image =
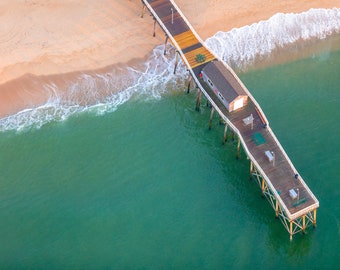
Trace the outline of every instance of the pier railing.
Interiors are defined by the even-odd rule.
[[[262,190],[262,194],[266,196],[276,213],[276,217],[279,217],[292,238],[292,235],[300,231],[305,232],[306,227],[311,224],[316,227],[316,210],[319,206],[319,202],[301,177],[297,173],[296,169],[270,127],[269,122],[260,106],[255,99],[235,73],[233,69],[207,48],[204,43],[176,4],[173,0],[141,0],[148,9],[166,34],[170,39],[177,52],[181,57],[197,86],[220,116],[225,122],[237,134],[239,141],[242,145],[245,152],[251,161],[251,171],[255,176]],[[197,75],[191,66],[185,54],[173,35],[166,26],[162,19],[154,9],[151,4],[158,5],[165,4],[171,7],[172,24],[176,23],[177,16],[175,22],[173,21],[174,12],[178,13],[181,19],[186,25],[200,44],[219,61],[223,63],[224,66],[236,80],[248,96],[256,109],[257,113],[266,124],[266,130],[278,149],[293,172],[295,172],[298,180],[310,197],[313,202],[306,207],[302,208],[298,211],[291,211],[287,206],[285,202],[281,197],[280,192],[275,187],[260,163],[252,153],[243,137],[242,133],[223,111],[223,107],[215,102],[201,82]],[[165,14],[170,11],[160,10]]]

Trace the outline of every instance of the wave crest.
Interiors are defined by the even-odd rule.
[[[252,65],[257,57],[263,57],[270,54],[275,49],[290,44],[294,43],[300,40],[307,40],[313,38],[323,39],[332,34],[340,32],[340,8],[334,8],[332,9],[310,9],[309,11],[297,14],[287,14],[279,13],[273,16],[268,20],[257,23],[232,30],[228,32],[218,32],[213,37],[206,39],[206,44],[214,53],[231,66],[243,71],[247,66]]]

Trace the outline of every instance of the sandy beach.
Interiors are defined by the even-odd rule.
[[[80,74],[115,66],[119,67],[133,63],[142,62],[155,46],[164,43],[165,37],[161,30],[157,27],[156,37],[152,37],[153,27],[153,20],[147,14],[141,19],[142,4],[140,0],[72,0],[68,1],[46,0],[6,0],[0,2],[0,118],[13,114],[24,109],[31,108],[46,103],[51,93],[40,87],[47,82],[53,82],[59,86],[71,78]],[[262,20],[266,20],[277,13],[299,13],[314,8],[331,8],[339,6],[339,0],[307,0],[295,1],[247,0],[243,1],[221,0],[204,0],[200,1],[178,0],[176,2],[203,40],[213,35],[219,30],[226,31]]]

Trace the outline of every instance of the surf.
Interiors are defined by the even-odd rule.
[[[301,49],[309,43],[316,39],[318,40],[323,39],[333,34],[340,33],[340,8],[334,8],[332,9],[310,9],[309,11],[297,14],[291,13],[287,14],[279,13],[271,17],[270,19],[242,27],[233,29],[227,32],[217,32],[214,36],[207,39],[206,44],[216,55],[227,63],[232,67],[239,70],[244,71],[256,62],[256,60],[268,57],[271,53],[277,49],[296,45],[299,41],[304,43]]]
[[[69,80],[61,86],[57,84],[52,80],[40,86],[48,93],[49,98],[47,103],[37,107],[21,111],[15,114],[0,119],[0,132],[11,130],[21,131],[33,128],[40,128],[48,123],[53,122],[65,121],[71,116],[78,113],[89,112],[99,115],[115,111],[119,106],[132,99],[155,100],[170,92],[177,91],[183,86],[188,75],[184,64],[180,62],[174,75],[175,57],[175,48],[168,46],[166,55],[164,55],[164,45],[159,45],[149,54],[146,60],[135,65],[125,66],[115,66],[108,70],[97,72],[84,72]],[[273,55],[278,48],[288,48],[299,42],[305,44],[312,40],[324,39],[331,35],[340,33],[340,8],[331,9],[314,9],[298,14],[288,14],[278,13],[266,21],[261,22],[224,32],[219,32],[206,40],[206,45],[220,58],[226,62],[237,71],[245,71],[254,65],[257,60],[262,60]]]

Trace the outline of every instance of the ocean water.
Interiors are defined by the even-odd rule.
[[[309,229],[306,235],[296,234],[292,241],[267,201],[263,199],[258,185],[249,179],[249,163],[243,152],[239,160],[235,159],[236,143],[231,140],[222,146],[223,128],[215,116],[213,130],[208,130],[210,110],[203,102],[200,113],[195,112],[196,90],[186,94],[185,68],[181,65],[176,76],[172,75],[172,57],[162,57],[162,48],[157,48],[143,70],[131,70],[132,75],[127,79],[123,91],[87,108],[77,104],[77,99],[72,99],[74,103],[59,103],[55,101],[35,110],[29,110],[1,120],[0,147],[0,269],[242,269],[256,266],[266,269],[335,269],[339,267],[337,256],[340,249],[340,214],[338,165],[340,160],[339,123],[340,50],[333,50],[332,37],[317,41],[323,49],[307,58],[283,64],[242,72],[240,77],[264,110],[272,128],[297,169],[320,202],[316,229]],[[96,88],[95,81],[91,87]]]

